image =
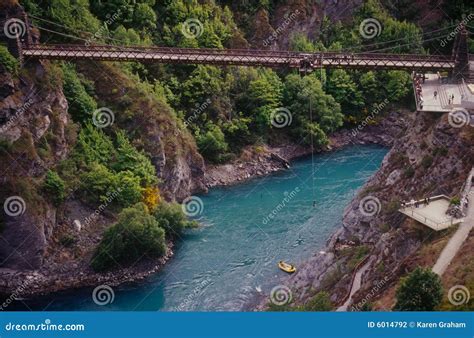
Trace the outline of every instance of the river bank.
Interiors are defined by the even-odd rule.
[[[220,165],[207,165],[206,168],[204,184],[209,188],[220,186],[226,186],[239,183],[257,177],[263,176],[283,170],[289,169],[291,161],[303,157],[311,155],[311,146],[300,143],[289,143],[291,144],[252,146],[244,148],[239,157],[232,162]],[[396,136],[402,132],[405,125],[402,117],[404,113],[398,112],[392,112],[377,123],[366,125],[355,126],[350,129],[343,129],[332,134],[329,139],[329,144],[325,147],[320,149],[316,149],[314,153],[328,152],[340,149],[349,145],[357,145],[374,144],[386,147],[391,147]]]
[[[57,244],[55,248],[51,248],[41,269],[30,271],[19,271],[4,269],[0,269],[0,280],[5,282],[0,286],[0,292],[7,295],[14,293],[20,289],[22,297],[28,297],[46,294],[71,289],[96,286],[103,284],[114,286],[143,279],[159,271],[173,255],[173,248],[172,243],[168,243],[168,249],[166,255],[161,259],[144,261],[129,268],[122,269],[103,274],[94,273],[89,266],[87,258],[91,256],[87,251],[87,247],[93,247],[100,240],[100,231],[111,224],[114,220],[103,215],[100,221],[104,224],[92,233],[85,231],[81,232],[75,249],[65,248]],[[211,187],[224,186],[240,183],[253,178],[270,174],[277,171],[288,169],[291,161],[311,154],[310,149],[301,145],[293,144],[289,144],[276,147],[264,146],[258,149],[244,150],[238,160],[228,164],[217,166],[208,166],[206,174],[206,186]],[[354,138],[351,130],[342,130],[332,136],[330,145],[326,148],[319,151],[328,152],[339,149],[352,144],[380,144],[386,146],[393,140],[386,135],[398,132],[397,123],[400,119],[398,113],[392,113],[377,126],[369,126],[360,132],[359,137]],[[67,204],[65,214],[69,216],[63,219],[61,223],[71,223],[75,219],[82,219],[94,210],[84,210],[84,206]]]
[[[391,149],[384,159],[380,168],[365,184],[344,210],[339,227],[329,238],[324,249],[316,253],[299,267],[297,272],[282,283],[291,290],[293,303],[285,305],[296,306],[303,305],[317,293],[321,291],[327,292],[335,308],[347,302],[348,310],[358,311],[361,304],[374,302],[383,295],[384,291],[394,287],[400,277],[406,274],[409,267],[406,262],[417,252],[423,243],[428,243],[442,236],[443,232],[437,233],[398,213],[400,201],[420,198],[442,194],[449,196],[459,196],[461,187],[472,167],[474,133],[468,126],[464,128],[455,128],[451,126],[446,115],[431,115],[420,113],[412,113],[401,116],[391,115],[383,123],[396,123],[396,128],[386,128],[386,132],[376,137],[357,132],[349,135],[345,131],[335,135],[336,145],[354,141],[354,134],[359,142],[380,142]],[[368,263],[360,277],[360,289],[347,301],[354,274],[362,261]],[[270,298],[266,295],[260,297],[255,308],[261,310],[266,308]]]

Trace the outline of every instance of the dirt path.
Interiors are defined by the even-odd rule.
[[[455,234],[451,238],[441,253],[437,261],[431,270],[441,276],[445,272],[452,260],[459,250],[463,243],[466,239],[474,226],[474,187],[471,188],[469,195],[471,196],[466,216],[463,223],[459,227]]]
[[[344,304],[338,308],[337,309],[336,311],[347,311],[348,308],[351,302],[353,294],[359,290],[361,286],[362,278],[363,273],[368,269],[371,263],[372,259],[369,259],[357,272],[354,279],[353,284],[352,283],[350,294],[348,298]]]

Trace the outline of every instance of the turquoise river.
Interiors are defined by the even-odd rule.
[[[375,146],[350,146],[341,150],[314,156],[314,163],[310,157],[295,161],[290,169],[276,174],[254,179],[245,183],[228,187],[211,189],[208,194],[199,196],[202,201],[202,212],[197,218],[202,225],[197,229],[189,230],[175,246],[175,254],[160,272],[143,281],[114,288],[113,302],[101,307],[92,300],[92,289],[75,290],[32,300],[22,300],[20,307],[24,309],[47,310],[147,310],[182,311],[245,310],[259,294],[268,295],[273,287],[279,284],[286,274],[278,269],[277,262],[281,260],[299,264],[322,249],[331,233],[341,226],[343,210],[361,187],[380,166],[387,149]]]

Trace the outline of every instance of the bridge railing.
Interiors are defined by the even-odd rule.
[[[221,55],[244,56],[278,57],[289,58],[302,58],[306,57],[317,60],[319,59],[358,60],[375,60],[414,61],[449,62],[453,61],[450,56],[430,55],[402,54],[366,53],[348,53],[328,52],[308,53],[304,52],[284,51],[249,49],[221,49],[199,48],[164,47],[150,46],[126,46],[104,45],[95,45],[59,44],[50,44],[46,45],[40,44],[32,45],[27,49],[38,50],[50,50],[81,51],[100,52],[98,51],[111,52],[129,52],[146,53],[155,52],[167,54],[200,55]]]

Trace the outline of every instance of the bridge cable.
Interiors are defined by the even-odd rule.
[[[52,21],[37,17],[31,14],[27,14],[30,16],[37,20],[38,20],[67,29],[76,33],[84,33],[89,35],[93,38],[95,34],[91,32],[81,30],[68,27],[58,23]],[[102,38],[117,42],[124,43],[124,41],[107,36],[101,36]],[[57,32],[55,33],[62,34],[58,32]],[[85,40],[88,41],[90,40]]]
[[[411,38],[411,36],[407,36],[405,37],[392,40],[384,41],[383,41],[371,44],[358,46],[358,47],[365,48],[379,45],[384,44],[400,41],[405,40]],[[439,32],[445,30],[451,29],[456,26],[458,25],[454,24],[444,28],[438,29],[432,31],[424,32],[420,34],[421,36],[428,35]],[[353,49],[351,49],[344,49],[341,51],[349,51]]]
[[[368,52],[373,53],[374,53],[382,51],[389,50],[396,48],[413,45],[414,44],[419,42],[412,42],[410,43],[404,44],[390,47],[386,47],[381,49],[372,50]],[[443,35],[442,36],[438,36],[433,38],[428,39],[424,39],[420,42],[422,43],[431,41],[436,40],[442,37]],[[359,54],[365,54],[363,53],[355,53],[356,55]]]

